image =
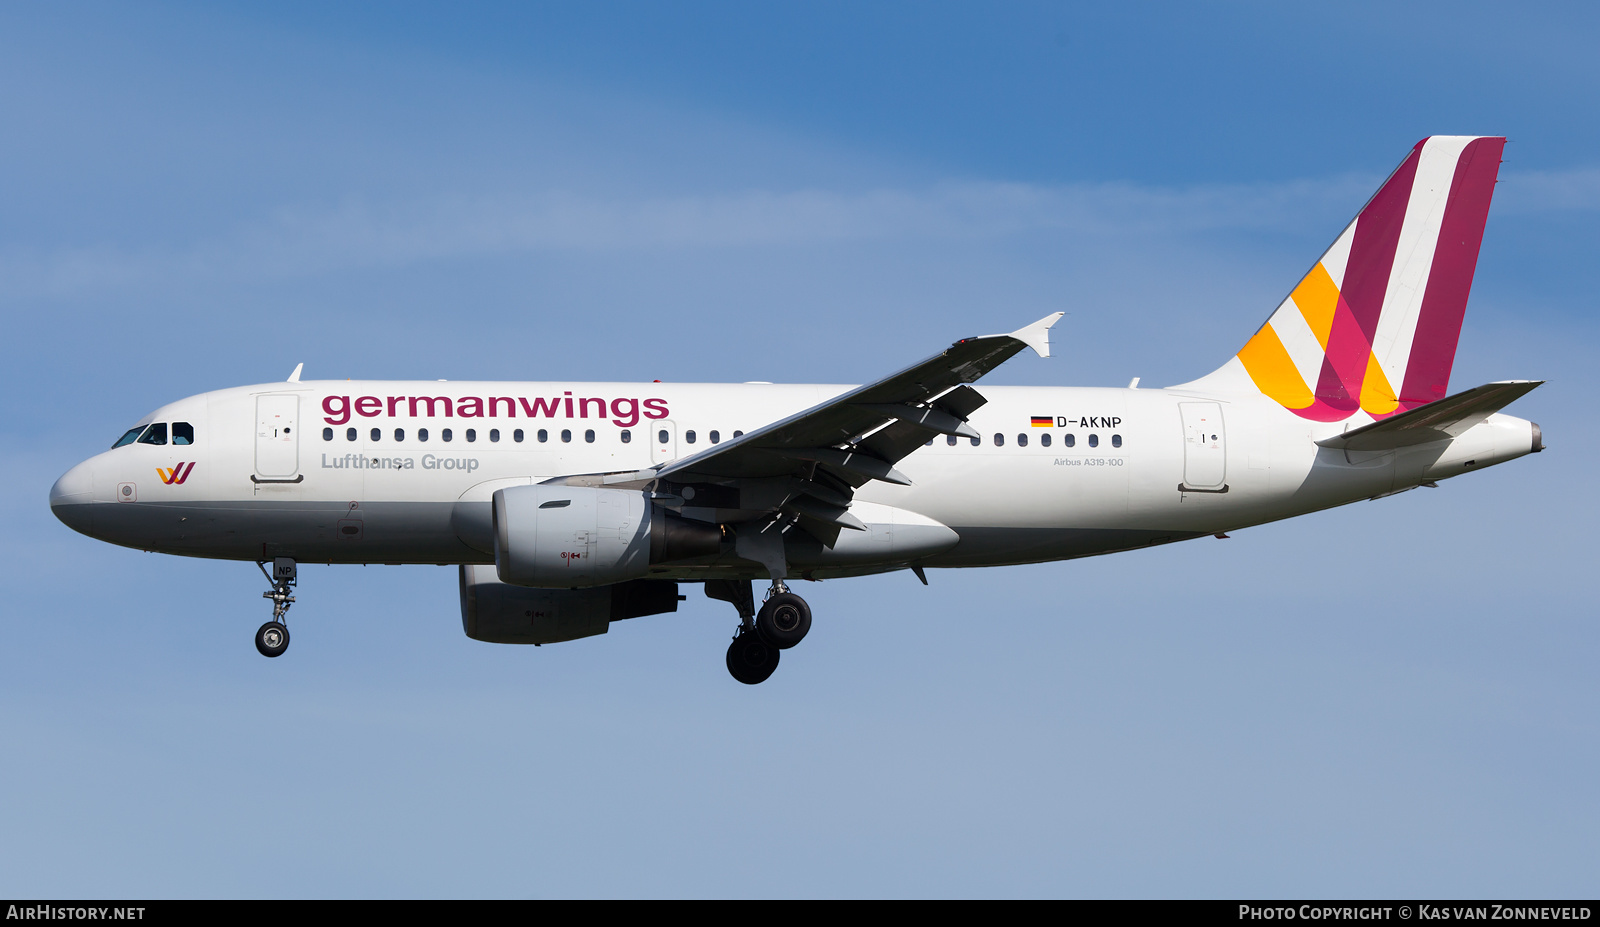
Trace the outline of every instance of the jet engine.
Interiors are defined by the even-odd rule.
[[[719,526],[684,519],[652,504],[645,493],[637,491],[543,484],[511,487],[494,492],[492,512],[496,567],[499,580],[512,585],[553,589],[578,589],[610,585],[644,577],[650,565],[718,554],[723,536]]]
[[[489,566],[464,565],[460,566],[460,598],[464,632],[472,639],[494,643],[538,644],[559,642],[606,633],[612,621],[676,611],[679,599],[676,581],[641,580],[587,589],[539,589],[507,585],[498,580]]]

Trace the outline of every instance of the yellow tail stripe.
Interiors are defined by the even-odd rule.
[[[1303,379],[1275,331],[1269,324],[1262,327],[1240,351],[1238,357],[1261,392],[1288,408],[1297,409],[1309,407],[1314,403],[1314,395]]]
[[[1339,289],[1323,265],[1319,261],[1292,292],[1291,297],[1302,314],[1322,348],[1326,351],[1339,295]]]
[[[1395,411],[1398,407],[1397,395],[1387,379],[1377,358],[1369,352],[1369,360],[1363,380],[1360,396],[1360,407],[1370,415],[1386,415]]]

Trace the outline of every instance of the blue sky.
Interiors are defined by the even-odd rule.
[[[0,311],[4,311],[6,644],[0,658],[0,894],[15,896],[1592,896],[1600,745],[1592,596],[1593,272],[1600,201],[1595,14],[1587,5],[1343,4],[1320,11],[1265,4],[1154,4],[1102,11],[1061,4],[338,4],[9,4],[0,17]],[[286,658],[261,660],[249,637],[267,614],[254,566],[140,554],[74,535],[48,513],[48,485],[158,404],[208,389],[280,379],[303,360],[308,377],[862,382],[972,334],[1007,330],[1062,309],[1055,358],[1017,357],[994,383],[1163,386],[1206,373],[1237,349],[1415,140],[1431,133],[1510,136],[1452,384],[1548,378],[1511,411],[1541,422],[1551,451],[1425,491],[1147,552],[1052,565],[828,582],[807,588],[816,628],[766,685],[739,687],[721,667],[732,610],[692,592],[679,614],[624,623],[603,637],[535,650],[479,644],[462,636],[451,569],[307,567]]]

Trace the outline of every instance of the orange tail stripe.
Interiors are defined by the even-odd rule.
[[[1262,327],[1240,351],[1238,357],[1257,387],[1264,394],[1290,409],[1302,409],[1312,405],[1315,398],[1270,324]]]
[[[1326,351],[1340,293],[1337,286],[1323,265],[1319,261],[1292,292],[1291,297],[1302,314],[1324,351]]]

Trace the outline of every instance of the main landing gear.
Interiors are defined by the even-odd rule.
[[[779,662],[781,651],[795,646],[805,637],[811,626],[811,611],[803,598],[789,591],[782,580],[774,580],[760,611],[755,610],[750,580],[712,580],[705,583],[707,596],[731,602],[739,612],[740,625],[727,651],[726,664],[731,675],[739,682],[750,685],[760,684],[773,674]]]
[[[295,600],[291,593],[297,581],[297,563],[291,558],[276,558],[273,562],[272,574],[267,573],[264,561],[258,561],[258,566],[269,581],[272,590],[263,593],[263,597],[273,600],[273,618],[258,629],[255,638],[256,648],[264,657],[275,658],[284,653],[289,645],[290,637],[284,619],[290,606]]]

